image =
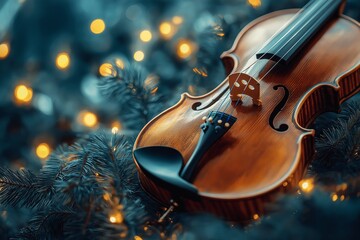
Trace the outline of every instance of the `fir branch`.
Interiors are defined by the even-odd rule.
[[[76,214],[70,209],[56,206],[49,209],[44,210],[40,211],[30,220],[25,228],[21,229],[20,233],[17,236],[17,238],[26,239],[48,239],[61,238],[63,235],[63,228],[65,223],[71,215]]]
[[[157,79],[153,76],[147,74],[145,70],[135,63],[126,65],[124,68],[122,68],[113,63],[113,74],[108,77],[100,79],[98,85],[101,93],[110,100],[117,101],[122,110],[123,115],[119,116],[127,127],[137,129],[139,130],[144,125],[156,114],[160,112],[163,107],[161,101],[161,95],[157,94],[158,87],[157,84]]]
[[[28,170],[24,170],[14,171],[10,169],[0,168],[0,203],[4,205],[33,207],[36,206],[43,196],[39,193],[36,185],[37,177]]]
[[[139,197],[134,194],[139,190],[138,180],[136,178],[136,171],[132,163],[131,152],[131,146],[126,141],[124,137],[120,135],[107,133],[103,131],[100,131],[90,137],[88,146],[92,159],[96,165],[100,178],[98,178],[107,192],[114,192],[113,197],[121,200],[121,204],[124,206],[125,218],[126,223],[130,225],[133,228],[135,224],[146,220],[145,216],[146,214],[143,206],[139,198]]]
[[[64,145],[59,147],[52,153],[47,161],[40,171],[36,185],[39,190],[39,192],[43,194],[43,197],[41,202],[43,206],[50,203],[52,197],[55,193],[55,182],[63,177],[63,171],[70,156],[69,150],[68,146]]]

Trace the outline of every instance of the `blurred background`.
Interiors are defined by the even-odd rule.
[[[131,134],[135,134],[154,114],[177,101],[181,93],[186,91],[194,95],[203,94],[217,86],[224,78],[224,72],[219,57],[222,52],[230,48],[238,32],[250,21],[269,12],[286,8],[299,8],[306,4],[306,0],[207,0],[197,1],[175,0],[171,1],[159,0],[150,1],[127,0],[0,0],[0,147],[1,165],[37,170],[52,150],[62,143],[71,143],[77,136],[100,127],[105,127]],[[98,86],[100,78],[115,75],[114,65],[121,69],[131,67],[133,61],[139,64],[146,78],[145,86],[151,93],[162,97],[156,109],[149,113],[128,116],[130,112],[122,105],[127,105],[102,94]],[[360,2],[356,0],[349,0],[344,14],[360,20]]]
[[[85,133],[104,127],[134,138],[143,125],[162,110],[178,101],[181,93],[186,91],[193,95],[204,94],[219,84],[226,76],[219,57],[222,52],[230,48],[238,32],[250,21],[260,16],[273,11],[288,8],[299,8],[306,4],[307,0],[171,0],[0,0],[0,165],[16,169],[25,168],[37,172],[54,149],[61,144],[66,143],[70,144]],[[127,82],[126,89],[111,88],[112,83],[103,79],[109,78],[122,79],[120,71],[131,71],[136,69],[136,74],[142,74],[141,82]],[[345,13],[355,19],[360,21],[360,0],[348,0]]]

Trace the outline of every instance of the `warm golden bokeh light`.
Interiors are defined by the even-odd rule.
[[[135,52],[133,58],[134,56],[134,60],[138,61],[142,61],[144,58],[145,57],[144,52],[143,52],[139,50]]]
[[[111,124],[112,130],[111,130],[113,134],[116,134],[120,129],[121,131],[122,126],[120,122],[118,121],[116,121]]]
[[[299,182],[299,186],[302,191],[307,193],[312,191],[314,187],[314,180],[312,179],[304,179]]]
[[[124,69],[125,65],[123,60],[119,58],[118,57],[115,61],[116,66],[120,68],[120,69]]]
[[[121,213],[119,212],[117,212],[113,214],[111,216],[110,214],[109,221],[112,223],[122,223],[123,219],[123,217]]]
[[[116,76],[116,72],[112,65],[113,64],[108,63],[104,63],[100,65],[99,70],[99,74],[104,77],[111,76]]]
[[[134,238],[134,240],[143,240],[140,236],[136,235]]]
[[[70,64],[70,55],[66,52],[62,52],[58,54],[56,58],[56,66],[60,69],[64,70],[68,68]]]
[[[338,200],[338,195],[337,194],[333,194],[331,197],[332,201],[334,201],[334,202]]]
[[[100,34],[104,31],[106,27],[105,22],[101,19],[96,19],[92,21],[90,25],[90,29],[92,33],[96,34]]]
[[[174,26],[169,22],[162,22],[159,27],[159,30],[161,35],[164,39],[168,39],[172,37],[174,35],[175,31]]]
[[[258,214],[254,214],[253,217],[254,220],[258,220],[259,219],[259,215]]]
[[[103,196],[103,199],[106,201],[110,201],[111,199],[111,195],[109,193],[105,193]]]
[[[17,85],[14,91],[14,96],[17,102],[20,103],[27,103],[31,101],[33,96],[33,92],[31,88],[24,85]]]
[[[172,18],[172,22],[177,25],[181,25],[179,24],[183,23],[183,18],[179,16],[175,16]]]
[[[260,7],[261,5],[261,0],[248,0],[248,3],[254,8]]]
[[[97,116],[94,113],[86,111],[81,111],[79,115],[79,120],[84,126],[89,127],[91,128],[96,126],[98,122]]]
[[[50,154],[50,148],[48,144],[46,143],[40,143],[36,148],[36,154],[39,158],[43,159],[47,158]]]
[[[193,44],[191,41],[185,40],[180,40],[177,46],[177,54],[179,57],[183,59],[188,58],[192,54],[194,49]]]
[[[5,42],[1,44],[0,45],[0,59],[4,59],[9,55],[10,49],[9,44]]]
[[[143,30],[142,32],[141,30],[140,36],[140,40],[144,42],[149,42],[152,38],[152,33],[148,30]]]

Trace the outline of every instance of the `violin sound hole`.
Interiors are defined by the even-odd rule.
[[[275,127],[274,122],[275,117],[277,116],[279,112],[283,109],[289,97],[289,91],[285,86],[281,85],[277,85],[273,87],[274,90],[278,90],[279,88],[283,88],[284,92],[284,95],[282,99],[276,106],[271,114],[269,119],[269,123],[272,128],[277,131],[282,132],[286,131],[289,127],[287,124],[283,123],[278,126],[280,127]]]

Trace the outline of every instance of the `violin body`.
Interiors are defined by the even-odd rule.
[[[226,78],[217,88],[205,95],[196,97],[183,93],[178,103],[160,114],[148,123],[139,134],[134,146],[134,151],[151,146],[166,146],[177,150],[181,154],[184,166],[195,150],[200,137],[200,126],[204,121],[203,117],[221,108],[224,101],[229,105],[224,111],[237,119],[230,129],[204,153],[191,181],[197,190],[196,194],[187,194],[177,188],[172,188],[171,184],[163,184],[146,171],[145,171],[135,153],[134,157],[139,173],[139,178],[143,189],[165,205],[173,198],[185,211],[196,212],[209,212],[228,220],[246,220],[265,213],[264,204],[276,198],[277,193],[289,191],[297,187],[304,174],[307,166],[314,154],[314,131],[311,126],[317,116],[326,111],[338,111],[341,103],[359,91],[360,87],[360,29],[358,23],[346,16],[340,15],[328,21],[288,64],[280,65],[270,72],[259,82],[261,101],[261,106],[254,105],[250,97],[244,97],[239,106],[224,93],[229,86],[230,77]],[[228,76],[244,70],[252,60],[256,51],[287,21],[293,17],[297,10],[283,10],[260,17],[246,26],[238,35],[231,49],[225,52],[221,56]],[[260,59],[248,73],[255,78],[262,78],[275,63],[266,59]]]

